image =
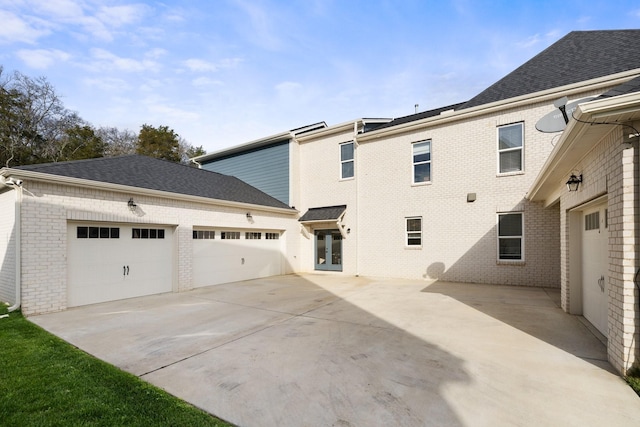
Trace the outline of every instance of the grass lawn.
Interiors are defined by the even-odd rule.
[[[27,321],[20,313],[11,313],[8,318],[0,318],[0,425],[13,426],[114,426],[118,425],[135,426],[231,426],[128,373],[122,371],[89,355]],[[6,314],[6,308],[2,305],[0,314]]]
[[[626,378],[625,378],[628,384],[633,388],[636,393],[640,396],[640,368],[634,368],[627,374]]]

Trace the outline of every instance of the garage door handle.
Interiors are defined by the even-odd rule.
[[[605,279],[603,275],[600,276],[602,277],[598,280],[598,284],[601,290],[601,292],[604,292],[605,283]]]
[[[123,276],[128,276],[129,274],[129,266],[123,266]]]
[[[126,274],[128,277],[129,273],[129,266],[126,266]]]

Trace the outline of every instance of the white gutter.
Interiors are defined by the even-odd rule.
[[[220,206],[255,210],[260,211],[295,215],[299,213],[296,209],[272,207],[242,202],[238,202],[183,194],[123,185],[70,177],[17,169],[3,168],[0,172],[3,176],[11,174],[12,176],[41,182],[61,184],[79,187],[89,187],[109,191],[129,194],[133,193],[155,197],[168,198],[174,200],[203,203]]]

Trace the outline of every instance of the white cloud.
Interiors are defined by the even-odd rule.
[[[286,82],[282,82],[276,85],[275,88],[279,96],[284,97],[295,97],[297,93],[299,93],[302,86],[300,83],[287,81]]]
[[[223,59],[217,63],[215,63],[196,58],[192,58],[184,61],[183,63],[190,71],[195,72],[215,72],[221,69],[226,68],[232,68],[243,61],[239,58],[227,58]]]
[[[235,4],[248,16],[248,20],[242,20],[242,24],[247,28],[243,28],[242,34],[246,35],[256,44],[270,50],[277,50],[282,46],[282,42],[274,27],[279,27],[272,22],[277,15],[276,11],[250,1],[242,0],[236,0]]]
[[[184,65],[192,71],[197,72],[213,72],[217,71],[218,67],[214,64],[200,59],[189,59],[184,61]]]
[[[539,34],[534,34],[526,39],[515,43],[517,47],[524,48],[529,48],[534,46],[538,44],[539,43],[541,38]]]
[[[17,56],[29,67],[39,69],[45,69],[57,62],[70,60],[71,55],[63,51],[56,49],[42,49],[28,50],[24,49],[17,52]]]
[[[101,21],[106,24],[115,27],[119,27],[140,21],[144,17],[146,10],[146,6],[134,4],[130,5],[107,7],[101,7],[96,16]]]
[[[139,60],[130,58],[120,57],[104,49],[98,48],[93,48],[91,51],[91,55],[95,60],[88,66],[95,71],[99,71],[114,70],[126,72],[140,72],[151,71],[155,72],[160,70],[161,66],[158,62],[148,59]]]
[[[6,43],[21,42],[33,44],[37,41],[37,39],[49,33],[48,28],[37,28],[33,24],[10,12],[6,11],[0,10],[0,43]]]
[[[87,78],[83,80],[83,84],[90,87],[96,87],[96,88],[110,92],[117,91],[121,91],[130,89],[130,86],[125,80],[117,78],[103,77],[105,78]]]
[[[199,87],[212,86],[219,86],[223,85],[223,81],[211,79],[207,77],[200,77],[193,80],[192,81],[192,85],[195,86]]]

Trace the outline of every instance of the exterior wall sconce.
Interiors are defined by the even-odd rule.
[[[253,219],[252,214],[249,212],[246,213],[246,217],[250,222]]]
[[[131,197],[127,203],[128,207],[131,211],[135,211],[137,209],[137,205]]]
[[[575,174],[571,174],[571,175],[569,179],[566,183],[569,192],[574,192],[578,190],[580,183],[582,183],[582,174],[580,174],[578,178]]]

